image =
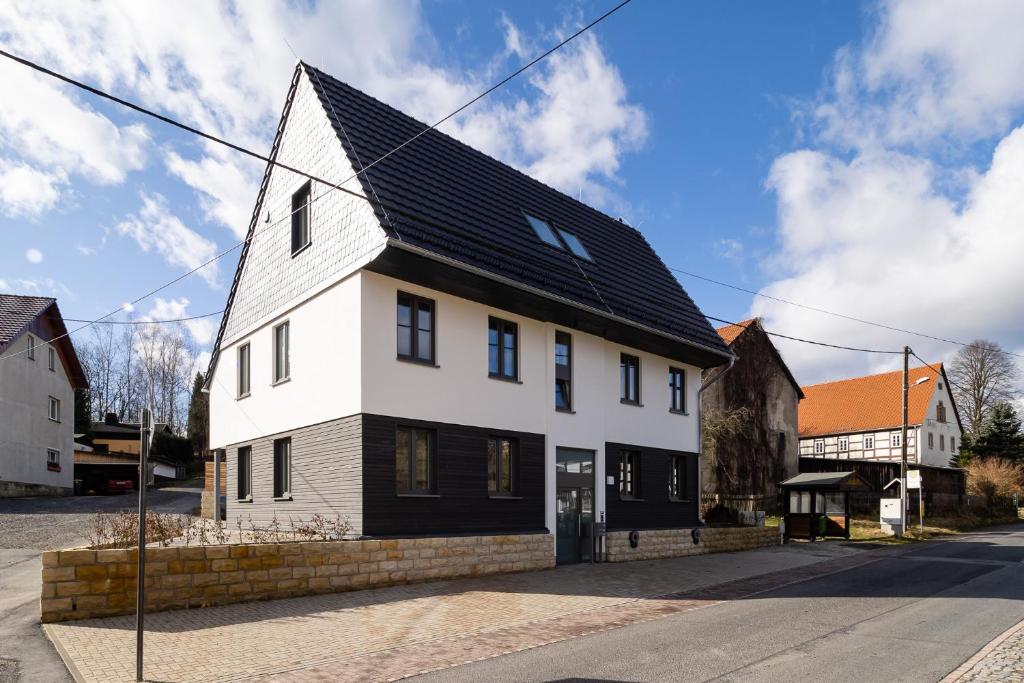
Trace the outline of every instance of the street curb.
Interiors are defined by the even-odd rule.
[[[47,639],[53,646],[56,650],[66,668],[76,683],[85,683],[85,679],[64,647],[59,638],[54,638],[51,632],[49,624],[43,624],[42,629]]]
[[[968,660],[941,680],[939,683],[954,683],[959,680],[972,670],[975,666],[1005,641],[1024,629],[1024,620],[1022,620],[1008,629],[991,641]]]

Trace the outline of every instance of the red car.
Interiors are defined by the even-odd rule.
[[[134,489],[134,482],[130,479],[111,479],[107,481],[107,494],[132,492]]]

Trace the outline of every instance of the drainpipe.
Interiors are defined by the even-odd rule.
[[[725,375],[732,368],[737,358],[734,354],[730,359],[728,366],[713,376],[707,383],[703,383],[698,392],[697,410],[698,432],[698,468],[697,473],[698,495],[698,521],[702,526],[704,522],[701,516],[701,502],[703,493],[702,480],[704,451],[703,438],[703,393]]]

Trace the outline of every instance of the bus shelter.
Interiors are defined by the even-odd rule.
[[[855,472],[829,472],[825,473],[802,473],[779,484],[785,496],[784,535],[785,540],[792,538],[814,540],[827,537],[850,537],[850,498],[851,494],[871,491],[870,485]]]

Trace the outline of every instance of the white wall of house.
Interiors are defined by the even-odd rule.
[[[962,434],[954,412],[952,399],[948,385],[941,377],[931,379],[935,384],[935,388],[930,399],[924,422],[921,427],[922,456],[924,464],[939,466],[949,466],[951,458],[955,455],[954,447],[958,449],[962,441]],[[939,407],[940,401],[944,407],[945,421],[939,421]]]
[[[64,368],[56,352],[53,372],[48,367],[49,345],[35,336],[35,356],[33,361],[24,352],[28,342],[26,333],[14,340],[6,354],[19,354],[0,363],[0,483],[11,482],[57,487],[69,489],[73,487],[74,393]],[[47,467],[47,448],[57,449],[60,453],[60,472],[50,471]],[[48,415],[48,399],[52,396],[60,401],[60,421],[51,420]]]

